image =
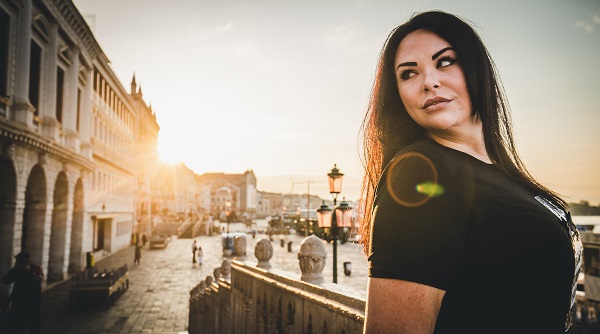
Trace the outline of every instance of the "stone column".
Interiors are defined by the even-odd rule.
[[[91,143],[91,129],[93,117],[91,100],[93,92],[93,68],[85,68],[86,84],[81,96],[80,125],[79,129],[80,143],[80,153],[85,157],[91,160],[92,156]]]
[[[49,41],[47,51],[47,58],[48,62],[45,68],[46,76],[47,79],[45,83],[46,94],[44,101],[44,107],[40,108],[40,112],[39,116],[42,120],[42,134],[58,143],[60,139],[60,124],[56,118],[56,105],[57,95],[56,97],[57,87],[56,83],[57,77],[58,51],[58,27],[56,23],[51,23],[49,35],[50,40]]]
[[[327,252],[322,240],[312,234],[311,236],[307,237],[301,242],[300,251],[298,254],[300,268],[302,272],[301,280],[309,283],[316,284],[323,282],[323,278],[322,271],[324,268],[326,261]]]
[[[14,117],[15,121],[24,124],[29,128],[33,128],[33,123],[34,109],[29,100],[29,84],[30,64],[31,42],[32,10],[32,0],[21,0],[22,6],[19,15],[18,34],[17,38],[16,79],[14,110]]]
[[[258,240],[255,247],[255,255],[259,262],[258,261],[257,267],[264,269],[270,269],[271,267],[269,261],[273,255],[273,247],[271,243],[268,239],[263,238]]]
[[[71,60],[71,65],[68,74],[68,82],[65,86],[65,92],[67,92],[65,100],[65,106],[63,116],[63,129],[65,133],[65,145],[69,148],[76,150],[79,150],[79,136],[76,129],[77,116],[78,78],[80,63],[79,59],[80,51],[78,47],[72,47]]]

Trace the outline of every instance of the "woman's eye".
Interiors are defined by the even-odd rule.
[[[399,77],[403,80],[407,80],[412,77],[416,74],[413,70],[406,70],[402,72],[401,73]]]
[[[446,56],[444,57],[443,57],[438,60],[437,67],[440,68],[452,65],[452,64],[456,63],[457,59],[452,57]]]

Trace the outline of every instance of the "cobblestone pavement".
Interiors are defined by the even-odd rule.
[[[221,245],[221,235],[196,237],[204,252],[204,261],[202,265],[192,264],[191,253],[192,239],[177,239],[175,236],[166,248],[149,250],[147,246],[142,251],[141,265],[133,265],[134,248],[130,247],[97,262],[98,270],[116,268],[126,263],[129,268],[129,288],[113,305],[103,304],[90,305],[86,304],[68,305],[69,281],[63,282],[45,291],[42,300],[42,322],[45,333],[187,333],[189,305],[189,291],[202,280],[212,273],[215,268],[220,266],[223,259]],[[338,283],[359,291],[365,291],[367,279],[367,261],[356,244],[347,243],[338,247]],[[274,268],[288,271],[299,278],[301,274],[298,263],[297,254],[303,237],[294,235],[282,236],[274,235],[273,240],[274,255],[270,262]],[[323,273],[326,282],[332,282],[332,245],[328,244],[327,264]],[[248,237],[247,254],[246,259],[250,262],[256,262],[253,252],[256,241],[265,235],[257,235],[255,239]],[[343,265],[346,261],[352,262],[352,276],[344,276]],[[288,242],[292,242],[292,252],[288,252]],[[282,239],[285,247],[280,247]]]

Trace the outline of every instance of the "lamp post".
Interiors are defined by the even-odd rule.
[[[343,173],[341,173],[335,164],[331,171],[331,172],[327,174],[329,178],[330,192],[333,197],[333,210],[323,202],[321,206],[317,211],[318,224],[320,228],[323,228],[325,233],[325,240],[333,242],[333,283],[337,283],[337,241],[339,238],[339,228],[349,227],[351,224],[352,209],[345,200],[337,207],[337,197],[341,190]]]

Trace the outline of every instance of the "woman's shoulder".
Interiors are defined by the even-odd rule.
[[[391,164],[403,161],[405,163],[408,161],[421,161],[421,163],[428,163],[436,165],[436,167],[443,167],[448,168],[458,163],[461,163],[460,155],[458,155],[452,150],[441,145],[430,139],[426,138],[406,146],[398,151],[392,160]]]

